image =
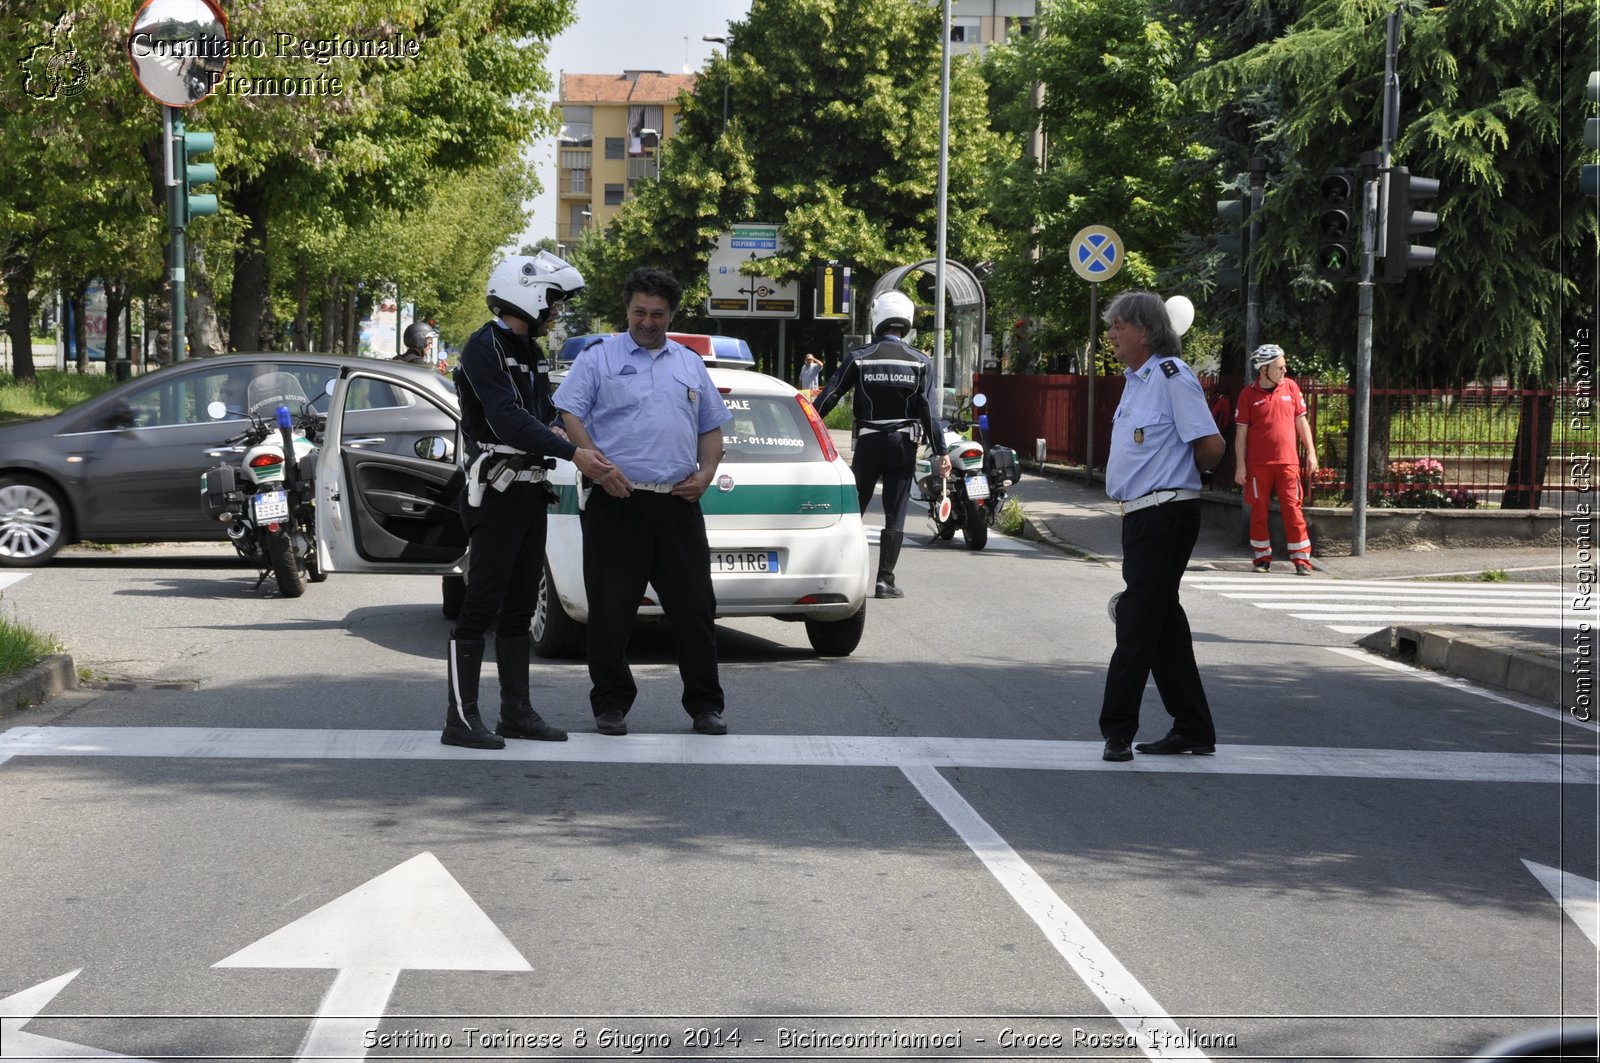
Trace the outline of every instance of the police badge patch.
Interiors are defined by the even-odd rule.
[[[1134,429],[1133,439],[1136,444],[1142,444],[1144,440],[1144,432],[1142,426]]]

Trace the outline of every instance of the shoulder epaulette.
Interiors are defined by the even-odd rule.
[[[1160,367],[1163,373],[1168,379],[1177,376],[1181,371],[1180,366],[1176,359],[1169,358],[1164,360],[1160,363]]]

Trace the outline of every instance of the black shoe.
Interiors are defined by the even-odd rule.
[[[441,734],[441,743],[466,748],[489,749],[497,750],[505,748],[505,740],[483,726],[476,713],[471,713],[466,723],[456,722],[447,723]]]
[[[890,581],[880,580],[875,585],[875,597],[879,599],[899,599],[904,597],[904,593]]]
[[[503,706],[495,730],[496,734],[505,738],[541,741],[568,741],[568,733],[547,723],[532,708],[521,707],[521,711],[509,711]]]
[[[721,712],[713,710],[696,713],[693,718],[693,730],[698,733],[706,735],[725,735],[729,732],[723,718]]]
[[[625,736],[628,732],[623,713],[617,710],[609,710],[596,715],[596,729],[601,735],[618,736]]]
[[[1134,748],[1142,754],[1166,755],[1187,753],[1200,754],[1214,754],[1215,744],[1197,742],[1174,732],[1155,742],[1138,744]]]
[[[1109,740],[1105,743],[1102,760],[1113,762],[1124,762],[1133,760],[1133,753],[1127,741]]]

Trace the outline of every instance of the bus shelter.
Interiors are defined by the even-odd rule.
[[[984,293],[980,283],[971,270],[956,262],[946,260],[944,281],[946,321],[944,359],[941,377],[943,386],[942,415],[951,418],[970,398],[973,376],[981,367],[986,322]],[[925,281],[913,285],[913,300],[921,311],[932,313],[934,295],[928,294],[934,285],[937,260],[931,259],[893,268],[882,276],[873,287],[867,305],[886,291],[906,289],[901,286],[906,279],[922,275]]]

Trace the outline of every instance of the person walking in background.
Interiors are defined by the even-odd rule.
[[[724,693],[719,680],[709,546],[700,498],[715,477],[724,450],[722,427],[733,418],[699,355],[666,336],[681,299],[682,287],[669,273],[642,267],[628,276],[622,293],[628,330],[585,348],[554,395],[569,437],[580,447],[600,447],[613,464],[582,504],[583,566],[589,609],[587,630],[591,706],[599,734],[620,736],[628,733],[625,719],[638,693],[626,652],[647,583],[653,585],[673,633],[683,687],[682,704],[697,734],[726,735]]]
[[[432,330],[425,324],[417,322],[410,325],[404,330],[403,337],[404,350],[396,357],[397,361],[420,365],[433,365],[433,358],[431,352],[434,336]]]
[[[1235,419],[1236,483],[1242,486],[1251,512],[1249,535],[1255,573],[1268,573],[1271,564],[1272,546],[1269,525],[1270,496],[1276,493],[1290,558],[1298,575],[1312,575],[1311,544],[1303,510],[1303,486],[1296,443],[1304,446],[1308,474],[1316,472],[1318,465],[1305,401],[1295,381],[1287,377],[1285,352],[1276,344],[1258,346],[1250,358],[1258,377],[1240,393]]]
[[[1162,300],[1152,292],[1132,291],[1116,296],[1103,314],[1117,357],[1126,364],[1126,386],[1114,416],[1106,473],[1107,494],[1121,504],[1124,590],[1115,603],[1116,647],[1110,660],[1099,722],[1104,739],[1104,761],[1132,761],[1134,749],[1143,754],[1215,753],[1215,730],[1194,655],[1192,632],[1179,598],[1180,582],[1199,535],[1201,473],[1219,462],[1226,449],[1196,376],[1181,359],[1181,343]],[[1151,673],[1173,726],[1163,739],[1129,748],[1138,728],[1140,704]]]
[[[852,461],[861,513],[865,514],[880,477],[883,483],[884,530],[881,534],[875,597],[881,599],[904,598],[895,582],[894,571],[904,539],[904,523],[919,439],[926,437],[938,476],[948,476],[951,464],[945,448],[943,422],[936,416],[932,361],[910,345],[914,307],[907,294],[889,290],[875,298],[868,316],[874,342],[851,352],[816,404],[817,415],[825,417],[847,392],[853,390],[854,446]]]
[[[824,364],[811,353],[806,353],[800,372],[800,390],[807,392],[808,397],[815,398],[820,390],[820,382]]]

